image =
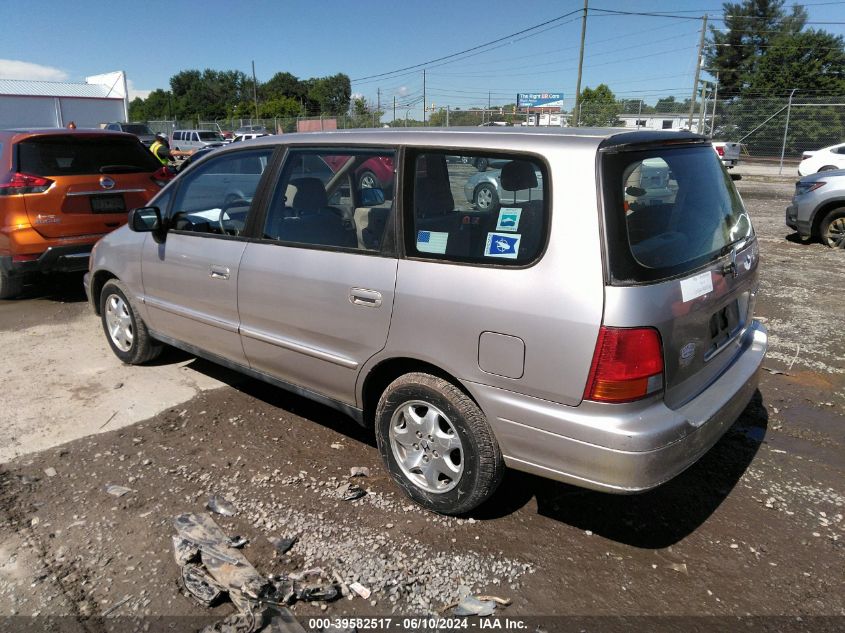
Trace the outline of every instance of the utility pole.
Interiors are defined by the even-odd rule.
[[[254,98],[255,114],[255,118],[258,119],[258,112],[257,89],[257,84],[255,70],[255,64],[253,59],[252,64],[253,86]]]
[[[578,116],[575,120],[575,127],[578,127],[580,118],[580,97],[582,74],[585,38],[587,18],[588,8],[588,0],[584,0],[584,6],[582,20],[579,60],[576,88],[575,103],[573,110],[573,114],[577,112]]]
[[[716,70],[715,73],[716,79],[714,89],[714,100],[713,109],[711,117],[711,131],[710,136],[712,140],[715,132],[715,122],[716,110],[718,102],[719,73],[719,70]]]
[[[688,128],[692,131],[692,122],[695,110],[698,86],[702,61],[703,48],[705,40],[706,28],[708,17],[706,13],[702,18],[702,26],[698,50],[694,81],[688,123]]]
[[[451,106],[447,105],[446,110],[446,127],[448,128],[450,125],[449,119],[450,117],[450,107]]]
[[[426,125],[426,113],[427,109],[426,94],[426,72],[423,68],[423,124]]]
[[[706,94],[707,82],[703,81],[701,83],[701,98],[702,98],[700,110],[697,130],[699,134],[703,133],[703,123],[705,119],[706,111]]]
[[[784,134],[779,168],[779,175],[782,174],[782,170],[788,131],[789,125],[790,113],[792,100],[793,96],[797,89],[795,87],[791,92],[789,97]]]
[[[379,118],[379,124],[380,122],[381,117],[380,100],[380,88],[377,88],[377,111]]]
[[[396,119],[396,97],[394,94],[393,99],[393,119],[392,119],[395,123]]]

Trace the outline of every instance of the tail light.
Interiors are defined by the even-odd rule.
[[[660,390],[663,385],[663,372],[664,368],[661,339],[659,333],[654,328],[616,328],[601,326],[583,399],[601,402],[616,403],[628,402],[645,397]]]
[[[13,263],[19,263],[35,261],[39,258],[39,254],[20,254],[16,255],[13,255],[12,258]]]
[[[720,157],[724,157],[724,148],[720,146],[716,146],[715,148],[717,153]]]
[[[0,196],[21,194],[40,193],[47,191],[54,181],[46,178],[20,173],[12,173],[8,181],[0,182]]]
[[[167,166],[163,166],[158,170],[152,174],[151,178],[158,186],[163,188],[175,175]]]

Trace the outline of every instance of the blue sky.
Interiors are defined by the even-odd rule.
[[[344,72],[354,80],[424,62],[487,42],[582,8],[583,0],[536,3],[490,0],[480,3],[455,0],[395,1],[216,1],[148,0],[144,2],[29,1],[25,11],[4,11],[4,33],[0,47],[0,77],[33,78],[80,81],[87,75],[124,69],[135,91],[167,88],[170,75],[188,68],[239,69],[249,74],[252,59],[260,81],[279,71],[287,71],[303,78]],[[513,102],[518,91],[562,91],[568,99],[575,93],[581,16],[574,15],[542,29],[505,41],[478,54],[429,65],[426,74],[427,104],[465,108],[490,102],[494,105]],[[673,94],[682,99],[691,93],[700,21],[634,16],[604,15],[591,11],[588,22],[582,87],[606,82],[619,97],[641,98],[653,103],[658,96]],[[408,109],[419,117],[422,92],[422,71],[417,69],[397,75],[353,82],[353,91],[375,102],[381,88],[381,104],[389,113],[395,95],[401,116]],[[722,15],[720,0],[590,0],[590,8],[635,11],[669,11],[694,17],[707,12],[714,18]],[[805,4],[813,21],[845,21],[845,1],[811,0]],[[845,34],[845,24],[817,26],[837,34]]]

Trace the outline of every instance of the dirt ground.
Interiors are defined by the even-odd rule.
[[[292,610],[305,628],[316,630],[319,618],[433,613],[468,591],[511,599],[511,606],[496,611],[526,630],[623,630],[633,622],[656,631],[669,624],[690,630],[790,630],[845,630],[845,326],[843,253],[799,241],[782,222],[794,179],[741,167],[739,187],[761,240],[762,286],[756,313],[769,327],[770,349],[758,394],[724,438],[695,466],[659,489],[634,497],[604,495],[510,471],[496,497],[467,518],[445,518],[422,511],[402,496],[382,466],[373,438],[340,413],[172,350],[150,368],[123,367],[109,352],[98,321],[85,304],[78,277],[68,276],[31,290],[23,300],[0,303],[0,461],[0,607],[0,630],[42,630],[46,621],[75,631],[142,630],[158,620],[164,630],[193,630],[233,612],[228,602],[209,610],[181,593],[171,545],[174,515],[202,511],[210,493],[222,493],[238,507],[235,517],[214,516],[228,535],[243,535],[251,541],[242,552],[263,574],[282,573],[318,566],[373,589],[370,599],[351,598],[329,603],[297,603]],[[342,501],[334,491],[357,465],[370,468],[370,477],[353,480],[369,492],[357,501]],[[277,556],[266,537],[300,537],[288,554]],[[125,485],[132,491],[118,498],[104,491],[107,484]],[[400,619],[389,624],[397,630],[418,630]]]

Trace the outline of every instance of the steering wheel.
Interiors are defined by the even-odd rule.
[[[238,236],[243,227],[242,223],[240,227],[234,226],[226,227],[224,217],[231,208],[236,207],[250,207],[251,202],[240,196],[239,198],[233,198],[224,203],[220,211],[218,222],[221,232],[221,234],[227,235]]]

